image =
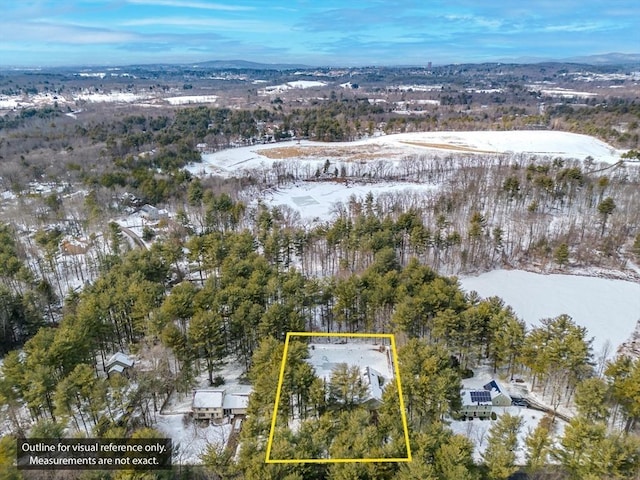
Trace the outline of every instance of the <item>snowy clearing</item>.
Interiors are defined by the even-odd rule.
[[[281,93],[293,89],[305,89],[309,88],[322,87],[327,85],[327,83],[322,81],[298,80],[299,81],[294,81],[283,84],[265,87],[264,89],[259,92],[262,94],[268,94]]]
[[[516,464],[524,465],[526,460],[525,455],[525,446],[524,442],[527,435],[535,429],[542,418],[546,415],[544,412],[528,408],[515,406],[505,407],[494,406],[492,410],[499,416],[505,413],[522,417],[522,426],[518,435],[518,448],[516,452]],[[476,462],[482,462],[482,456],[487,446],[489,430],[496,421],[475,419],[464,421],[452,421],[450,426],[454,433],[463,435],[470,439],[475,447],[473,456]],[[474,368],[474,377],[462,380],[463,389],[482,390],[484,385],[496,377],[491,368],[486,366]],[[523,385],[501,380],[501,384],[510,395],[525,396],[533,396],[542,404],[546,403],[543,399],[531,393],[522,391]],[[566,424],[563,420],[556,418],[553,437],[557,439],[563,434]]]
[[[328,221],[335,217],[339,204],[347,205],[352,197],[362,201],[370,191],[375,198],[382,193],[428,193],[437,191],[438,185],[403,182],[385,182],[366,184],[351,183],[347,184],[332,182],[305,182],[265,193],[264,202],[272,206],[280,206],[285,205],[298,212],[303,222]]]
[[[163,99],[172,105],[181,105],[201,103],[215,103],[219,97],[216,95],[194,95],[190,96],[184,96],[168,97]]]
[[[416,84],[412,85],[402,85],[390,86],[386,89],[405,91],[426,92],[434,91],[438,91],[442,90],[443,86],[441,85],[425,85]]]
[[[470,131],[464,132],[427,132],[384,135],[351,142],[319,142],[305,141],[258,145],[224,150],[202,156],[202,163],[192,164],[186,167],[192,174],[199,175],[214,174],[224,176],[240,175],[243,171],[271,167],[276,159],[299,162],[310,161],[320,166],[328,158],[345,158],[355,161],[365,161],[373,159],[382,159],[397,161],[412,154],[460,152],[470,154],[514,154],[518,153],[556,157],[584,159],[589,156],[598,162],[617,163],[623,152],[593,137],[565,132],[555,131]]]
[[[190,164],[185,169],[197,176],[217,175],[226,177],[248,175],[261,176],[272,175],[274,167],[280,164],[298,178],[314,178],[314,172],[325,170],[325,161],[331,161],[326,171],[329,175],[344,166],[359,179],[366,173],[376,179],[384,179],[386,175],[401,172],[403,160],[412,155],[438,155],[449,154],[453,151],[467,155],[484,154],[493,155],[521,153],[583,159],[590,155],[596,161],[611,163],[619,162],[621,153],[603,142],[588,136],[556,131],[511,131],[497,132],[479,131],[475,132],[427,132],[386,135],[368,138],[352,142],[319,142],[305,141],[258,145],[228,149],[209,154],[202,155],[202,163]],[[265,192],[263,198],[269,205],[286,205],[299,212],[303,221],[322,221],[330,219],[334,215],[337,202],[347,203],[352,195],[363,197],[370,191],[377,197],[381,194],[408,191],[426,194],[435,190],[438,186],[406,182],[380,182],[368,184],[322,181],[291,185],[279,190]]]
[[[185,422],[185,415],[174,414],[176,415],[158,415],[158,420],[155,427],[168,437],[172,439],[175,457],[174,462],[178,464],[201,464],[200,457],[206,450],[209,445],[215,446],[219,448],[224,448],[231,433],[232,424],[216,425],[212,424],[206,427],[197,426],[190,420]]]
[[[362,343],[350,341],[346,344],[324,343],[313,343],[309,345],[309,350],[310,358],[306,361],[312,365],[315,370],[317,376],[328,381],[334,368],[340,363],[346,363],[351,366],[357,365],[360,368],[371,367],[381,374],[387,381],[393,379],[394,375],[391,360],[390,348],[386,347],[382,353],[379,346],[372,343]]]
[[[117,103],[130,103],[151,98],[149,95],[144,95],[128,92],[123,92],[113,91],[109,93],[83,93],[74,96],[74,100],[82,100],[94,103],[108,103],[112,102]]]
[[[215,446],[220,450],[225,447],[230,436],[232,427],[231,423],[220,425],[212,423],[207,426],[193,422],[191,418],[193,394],[179,394],[174,391],[161,412],[157,417],[155,427],[173,440],[174,450],[179,444],[178,453],[173,462],[181,464],[201,464],[200,457],[209,445]],[[229,358],[228,362],[215,374],[221,376],[225,379],[225,383],[217,388],[223,389],[228,393],[235,393],[250,394],[252,387],[242,382],[240,377],[244,374],[244,368]],[[201,372],[196,379],[196,389],[208,389],[212,388],[208,383],[206,372]]]
[[[490,428],[497,421],[475,419],[477,420],[459,421],[451,421],[450,427],[454,433],[463,435],[469,439],[474,445],[473,459],[478,463],[482,462],[482,456],[487,446]],[[546,414],[543,412],[527,408],[511,406],[512,407],[492,407],[498,417],[505,413],[522,417],[522,426],[518,434],[518,447],[516,451],[516,465],[524,465],[526,462],[525,453],[526,449],[525,444],[525,439],[537,426],[540,421]],[[560,437],[564,430],[565,422],[556,419],[556,430],[553,437]]]
[[[555,317],[564,313],[570,315],[576,323],[588,329],[588,335],[594,337],[593,349],[596,354],[600,352],[608,340],[613,348],[611,353],[631,335],[640,316],[640,284],[621,280],[558,274],[544,275],[518,270],[496,270],[476,277],[461,278],[460,282],[463,288],[468,291],[474,290],[484,297],[497,295],[514,308],[516,314],[531,326],[538,326],[540,319]]]

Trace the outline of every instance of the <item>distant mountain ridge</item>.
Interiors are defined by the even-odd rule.
[[[632,65],[636,64],[640,66],[640,54],[608,53],[600,54],[584,56],[569,57],[560,59],[556,59],[548,57],[526,56],[514,58],[506,58],[499,60],[500,63],[532,64],[552,63],[556,64],[563,63],[567,63],[582,64],[596,66]]]
[[[320,68],[368,68],[364,66],[313,65],[280,63],[263,63],[237,59],[233,60],[215,60],[187,63],[162,63],[115,65],[74,65],[50,67],[21,67],[0,65],[0,71],[69,71],[81,69],[85,71],[98,71],[107,68],[111,70],[118,68],[135,68],[145,70],[170,70],[193,69],[226,70],[271,70],[275,71],[296,70],[310,70]],[[493,61],[456,63],[455,65],[510,64],[531,65],[546,63],[560,64],[569,63],[597,66],[636,66],[640,69],[640,53],[621,53],[614,52],[608,53],[564,58],[560,59],[545,57],[524,56],[515,58],[504,58]],[[417,64],[378,65],[378,68],[405,68],[423,66]],[[441,64],[437,66],[449,66],[446,64]]]
[[[610,53],[605,54],[584,56],[583,56],[566,59],[564,61],[570,62],[583,63],[595,65],[613,65],[636,64],[640,64],[640,54]]]
[[[503,60],[499,63],[517,63],[526,64],[549,63],[578,63],[598,66],[599,65],[623,65],[636,64],[640,65],[640,53],[632,53],[632,54],[612,52],[612,53],[599,54],[584,56],[580,56],[558,59],[539,57],[521,57],[517,59]],[[298,64],[271,64],[255,62],[243,60],[213,60],[190,64],[191,67],[199,68],[220,69],[240,69],[273,70],[311,69],[319,67],[310,65]],[[401,65],[389,65],[389,67],[401,67]],[[464,62],[471,64],[476,64],[476,62]]]
[[[243,60],[211,60],[213,61],[198,62],[189,65],[198,68],[221,69],[243,69],[266,70],[282,70],[305,69],[315,68],[309,65],[297,64],[289,64],[283,63],[271,64],[255,62]]]

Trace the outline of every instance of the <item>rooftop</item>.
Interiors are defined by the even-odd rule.
[[[193,401],[193,408],[222,408],[224,395],[224,390],[198,390],[194,392]]]

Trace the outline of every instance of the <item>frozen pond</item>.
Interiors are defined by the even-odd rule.
[[[640,284],[627,281],[583,276],[554,274],[544,275],[518,270],[497,270],[475,277],[460,278],[460,283],[466,291],[476,290],[482,297],[499,296],[514,309],[517,315],[531,326],[539,325],[539,319],[552,318],[564,313],[570,315],[577,324],[587,327],[590,336],[595,337],[593,343],[594,351],[597,355],[608,339],[614,349],[628,339],[640,317]]]

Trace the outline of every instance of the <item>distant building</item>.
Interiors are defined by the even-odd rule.
[[[108,359],[104,366],[105,371],[109,374],[115,373],[122,374],[132,367],[135,362],[125,354],[121,352],[117,352]]]
[[[141,216],[145,219],[151,221],[159,221],[157,220],[168,218],[168,212],[163,209],[158,209],[157,207],[147,204],[141,208]]]
[[[249,393],[228,393],[223,389],[215,389],[213,390],[196,390],[193,396],[192,407],[193,415],[196,420],[220,420],[226,417],[230,417],[238,415],[245,415],[247,410]]]

